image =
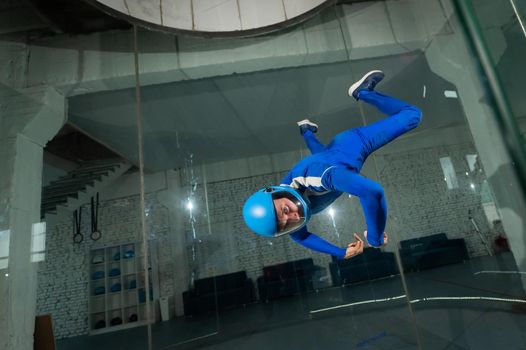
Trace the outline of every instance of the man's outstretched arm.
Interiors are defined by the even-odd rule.
[[[315,251],[328,254],[336,257],[340,259],[349,258],[356,255],[361,253],[363,250],[363,241],[355,234],[356,241],[348,245],[347,249],[340,248],[322,239],[316,235],[312,233],[308,232],[306,228],[302,228],[301,230],[291,233],[290,235],[294,241],[304,246],[305,247]]]
[[[384,234],[387,218],[387,207],[383,189],[379,184],[372,180],[366,178],[344,167],[336,167],[329,170],[323,179],[323,185],[332,189],[348,193],[359,197],[364,212],[367,229],[367,240],[372,247],[381,247],[384,243]]]

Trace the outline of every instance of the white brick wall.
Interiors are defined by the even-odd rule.
[[[151,267],[156,268],[159,276],[159,297],[170,296],[174,294],[174,275],[173,256],[174,254],[173,247],[169,240],[170,229],[168,209],[160,203],[155,193],[145,195],[146,226],[147,236],[148,240],[154,240],[156,249],[149,253],[157,255],[157,266]],[[135,202],[139,200],[139,197],[134,197]]]
[[[470,172],[465,158],[466,154],[477,154],[474,146],[470,143],[465,144],[422,149],[415,151],[382,156],[382,162],[388,165],[380,171],[381,182],[385,190],[389,209],[390,227],[395,230],[401,240],[443,232],[447,234],[448,238],[465,238],[470,256],[486,255],[486,250],[469,219],[469,210],[476,221],[480,229],[491,242],[497,233],[492,231],[483,211],[481,200],[481,186],[486,177],[481,170]],[[439,161],[440,157],[450,157],[454,166],[459,186],[455,189],[448,189]]]
[[[276,174],[265,175],[211,183],[207,185],[211,226],[211,234],[208,233],[208,224],[205,219],[198,221],[196,228],[198,239],[202,242],[197,244],[199,266],[198,273],[198,278],[242,270],[246,270],[249,277],[255,279],[261,275],[263,266],[304,258],[312,256],[319,263],[325,265],[331,257],[316,254],[292,242],[288,236],[272,239],[262,238],[250,232],[246,227],[242,218],[242,206],[247,197],[257,189],[269,185],[275,184]],[[310,227],[315,233],[320,226],[328,225],[328,215],[326,220],[316,220]],[[191,242],[192,234],[191,226],[187,225],[186,230],[189,243]],[[323,234],[327,239],[338,243],[335,235]],[[197,198],[203,198],[202,188],[198,188]],[[204,203],[204,199],[197,202]]]
[[[38,275],[37,314],[52,314],[54,325],[55,336],[59,339],[88,333],[88,285],[90,261],[89,254],[91,249],[114,245],[141,241],[140,205],[139,196],[133,196],[100,203],[98,227],[102,234],[102,238],[95,242],[88,237],[91,230],[90,211],[89,205],[83,205],[82,210],[82,231],[85,240],[79,245],[72,242],[74,227],[72,216],[47,228],[46,252],[45,261],[40,263]],[[164,244],[168,231],[167,226],[166,213],[163,208],[154,204],[148,205],[149,212],[147,227],[149,231],[149,238],[158,240],[165,248],[159,256],[160,268],[164,267],[168,258],[165,252],[170,252],[170,247]],[[164,276],[161,288],[161,295],[172,287],[171,279]],[[155,215],[157,221],[153,222],[149,219]],[[151,196],[147,196],[147,201],[150,202]]]

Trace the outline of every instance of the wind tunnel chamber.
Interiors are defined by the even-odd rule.
[[[521,59],[526,52],[523,1],[513,0],[502,5],[487,1],[271,1],[257,8],[250,1],[114,2],[104,0],[85,3],[115,20],[113,30],[85,33],[60,32],[3,42],[19,75],[6,74],[2,86],[2,105],[7,107],[1,136],[6,156],[0,212],[0,284],[4,290],[23,291],[1,304],[7,316],[15,313],[15,305],[35,299],[34,315],[28,310],[25,318],[48,315],[53,323],[53,336],[59,349],[150,349],[239,348],[314,349],[330,347],[409,349],[516,349],[526,347],[524,337],[525,205],[523,171],[525,105],[520,77],[525,74]],[[418,107],[424,115],[418,127],[375,151],[365,162],[360,175],[381,185],[386,198],[388,246],[378,249],[366,246],[362,254],[346,260],[309,250],[286,235],[269,239],[252,233],[243,222],[242,210],[245,200],[258,189],[280,184],[294,164],[311,155],[296,122],[307,118],[319,125],[315,135],[324,146],[342,131],[374,125],[388,117],[369,103],[348,96],[348,86],[375,68],[386,74],[375,90]],[[345,247],[367,229],[360,197],[344,193],[329,207],[311,218],[307,230],[340,247]],[[24,213],[31,227],[14,218]],[[21,323],[10,317],[5,329]],[[30,328],[22,327],[17,336],[22,339]],[[25,208],[16,203],[41,203]]]

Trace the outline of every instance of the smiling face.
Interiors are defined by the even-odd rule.
[[[280,198],[278,199],[274,199],[273,202],[277,218],[278,230],[282,231],[286,228],[292,224],[298,223],[301,219],[298,206],[294,202],[287,198]]]

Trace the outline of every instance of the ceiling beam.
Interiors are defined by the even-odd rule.
[[[18,3],[11,2],[10,4],[0,8],[0,34],[8,34],[15,33],[45,29],[49,27],[48,23],[45,21],[30,8],[25,6],[24,2],[16,2]]]

